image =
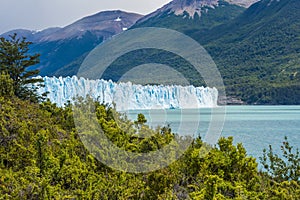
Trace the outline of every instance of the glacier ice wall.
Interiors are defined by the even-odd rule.
[[[99,80],[90,80],[74,76],[72,77],[60,78],[52,77],[43,77],[45,87],[38,90],[40,94],[48,91],[48,98],[53,102],[57,103],[58,106],[63,106],[68,101],[73,102],[74,97],[80,96],[85,97],[88,95],[100,102],[111,104],[114,102],[118,111],[127,110],[154,109],[166,109],[189,108],[212,107],[218,106],[217,105],[218,92],[216,88],[209,88],[189,86],[176,86],[148,85],[144,86],[140,85],[136,85],[129,82],[125,83],[115,83],[111,81]]]

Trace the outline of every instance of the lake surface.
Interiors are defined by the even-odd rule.
[[[220,136],[224,137],[233,136],[234,138],[234,143],[242,143],[246,149],[248,154],[257,158],[257,162],[260,156],[262,156],[263,149],[268,147],[271,144],[276,153],[280,152],[280,147],[286,135],[290,144],[296,148],[300,148],[300,106],[227,106],[225,107],[221,107],[221,111],[208,108],[179,110],[141,110],[127,111],[126,113],[129,118],[133,120],[136,119],[138,113],[142,113],[146,116],[148,125],[154,128],[159,125],[161,126],[169,124],[173,132],[185,135],[186,134],[190,134],[195,136],[200,134],[201,138],[205,138],[210,124],[213,124],[211,120],[221,120],[224,116],[224,122]],[[217,119],[216,119],[212,116],[217,116]]]

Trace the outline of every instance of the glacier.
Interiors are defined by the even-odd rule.
[[[41,87],[37,90],[39,94],[48,93],[47,97],[49,98],[51,102],[55,103],[59,106],[62,106],[69,101],[73,103],[75,98],[79,96],[84,97],[89,96],[98,101],[112,105],[114,103],[117,111],[152,109],[183,109],[192,108],[213,107],[217,107],[218,91],[216,88],[186,86],[172,85],[168,86],[158,85],[147,85],[143,86],[129,82],[123,83],[124,82],[117,83],[100,79],[95,80],[91,80],[80,77],[73,76],[71,77],[43,77],[45,87]]]

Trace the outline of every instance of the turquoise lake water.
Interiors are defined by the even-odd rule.
[[[207,108],[182,110],[141,110],[127,111],[127,114],[130,119],[136,119],[137,113],[142,113],[146,116],[148,125],[152,127],[161,126],[169,124],[173,131],[180,134],[185,134],[200,135],[203,139],[207,133],[208,128],[210,124],[213,124],[211,119],[223,121],[218,118],[224,117],[224,122],[220,136],[224,137],[233,136],[234,138],[234,143],[242,143],[246,149],[248,154],[255,157],[258,159],[262,155],[263,149],[268,147],[271,144],[276,153],[280,153],[280,146],[286,135],[290,144],[296,148],[300,148],[300,106],[228,106],[222,107],[221,111]],[[217,119],[216,119],[212,116],[217,116]]]

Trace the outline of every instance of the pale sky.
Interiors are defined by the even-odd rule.
[[[157,9],[172,0],[0,0],[0,34],[13,29],[18,29],[20,28],[32,30],[39,30],[51,27],[63,27],[83,17],[105,10],[120,10],[138,13],[141,14],[147,14]]]

